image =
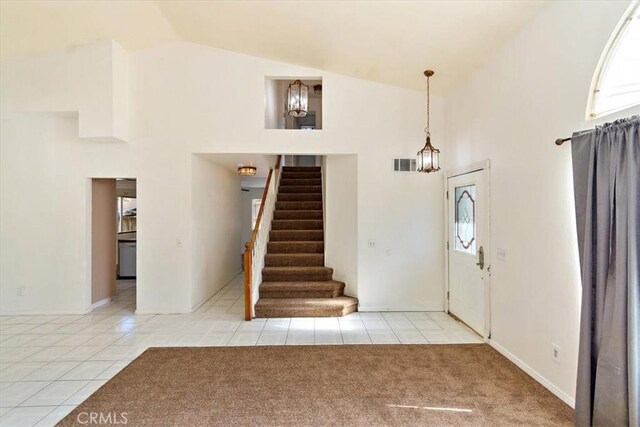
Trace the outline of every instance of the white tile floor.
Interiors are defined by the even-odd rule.
[[[220,346],[421,343],[480,343],[481,339],[463,325],[442,312],[368,312],[354,313],[343,318],[312,318],[258,319],[247,323],[242,320],[244,310],[242,280],[239,276],[195,311],[185,315],[135,315],[135,282],[120,282],[118,295],[111,304],[85,315],[41,316],[0,316],[0,423],[3,427],[16,426],[52,426],[146,349],[155,346]]]

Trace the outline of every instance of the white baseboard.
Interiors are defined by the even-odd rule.
[[[23,311],[4,311],[0,312],[0,316],[19,316],[48,315],[82,315],[87,314],[91,310],[25,310]]]
[[[191,310],[192,312],[195,311],[201,306],[208,300],[208,298],[204,298],[202,299],[194,305],[192,306]]]
[[[395,308],[391,309],[387,307],[377,306],[363,305],[359,305],[358,312],[426,312],[441,312],[444,310],[442,306],[430,306],[417,308],[415,307],[403,307]]]
[[[191,312],[192,312],[198,309],[198,308],[223,289],[229,284],[236,279],[239,275],[243,274],[242,270],[233,275],[231,279],[228,280],[228,281],[218,288],[212,291],[204,297],[199,301],[192,305]],[[137,315],[137,310],[136,313]]]
[[[92,304],[91,306],[91,310],[94,310],[107,304],[111,302],[111,297],[107,297]]]
[[[525,372],[572,408],[575,408],[575,399],[557,387],[543,376],[529,366],[505,348],[492,339],[487,342],[495,349]]]

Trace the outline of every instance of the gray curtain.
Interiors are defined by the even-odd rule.
[[[640,116],[635,116],[598,127],[592,131],[575,133],[572,137],[572,158],[578,239],[582,285],[582,302],[575,419],[578,426],[627,426],[640,427],[640,288]]]

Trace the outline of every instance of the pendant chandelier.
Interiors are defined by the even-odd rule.
[[[431,70],[427,70],[423,73],[426,77],[426,126],[424,130],[426,137],[426,141],[425,145],[417,154],[417,171],[424,173],[436,172],[436,171],[440,170],[439,157],[440,151],[431,145],[430,126],[430,93],[429,78],[435,73]]]
[[[287,92],[287,115],[294,117],[305,117],[308,112],[308,86],[301,82],[301,80],[296,80],[289,84]]]

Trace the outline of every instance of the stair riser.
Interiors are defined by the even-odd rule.
[[[322,193],[280,193],[277,197],[277,201],[289,201],[300,202],[311,201],[322,202]]]
[[[260,298],[278,299],[279,298],[335,298],[343,295],[342,292],[336,291],[296,291],[280,292],[260,291]]]
[[[281,180],[296,179],[321,179],[322,176],[320,172],[283,172],[281,176]]]
[[[277,272],[263,271],[262,276],[263,281],[293,282],[294,281],[328,281],[332,280],[332,271],[320,272],[307,272],[303,271],[297,272]]]
[[[290,231],[292,230],[272,230],[270,233],[270,241],[274,242],[277,241],[289,241],[293,242],[300,241],[323,241],[323,230]]]
[[[318,194],[316,193],[322,194],[322,186],[282,186],[282,184],[279,188],[279,194],[286,193],[311,193]]]
[[[276,201],[276,210],[311,210],[322,211],[322,202],[284,202]]]
[[[267,254],[265,258],[265,265],[268,267],[277,267],[300,266],[317,266],[321,267],[324,266],[324,254],[311,254],[305,255],[295,254],[298,256],[293,256],[290,254],[281,255],[283,254]]]
[[[285,166],[282,168],[284,173],[291,172],[311,172],[320,173],[321,171],[321,167],[319,166],[309,166],[305,167],[297,166]]]
[[[301,210],[295,211],[285,211],[281,210],[274,212],[274,219],[278,220],[295,219],[316,219],[323,220],[323,211],[305,211]]]
[[[273,242],[268,242],[267,249],[268,254],[280,254],[303,253],[324,253],[324,244],[322,241],[314,242]]]
[[[357,311],[357,306],[353,305],[340,309],[336,308],[328,309],[299,309],[277,308],[272,308],[264,309],[256,306],[255,313],[257,318],[275,318],[298,317],[341,317]]]
[[[273,220],[272,223],[272,230],[323,230],[323,220]]]
[[[280,184],[280,186],[322,186],[321,179],[292,179],[286,178],[288,179],[281,179]]]

